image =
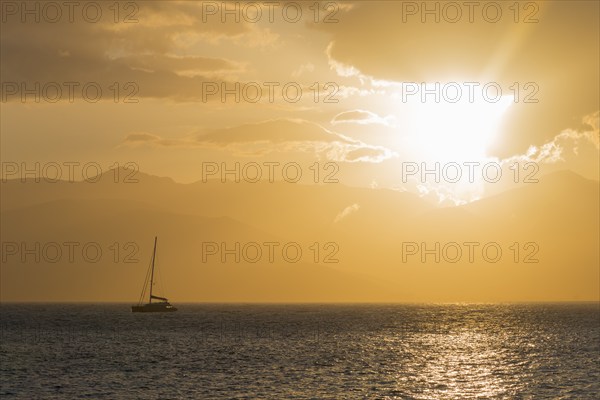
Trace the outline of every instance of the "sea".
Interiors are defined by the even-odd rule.
[[[176,304],[180,311],[173,313],[131,313],[129,304],[21,304],[5,303],[0,305],[0,399],[596,399],[600,398],[600,308],[598,303],[524,304],[334,304]]]

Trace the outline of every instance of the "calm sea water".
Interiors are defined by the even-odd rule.
[[[597,304],[494,305],[178,305],[181,311],[171,314],[132,314],[128,305],[33,305],[1,304],[0,395],[1,399],[180,399],[256,398],[405,399],[598,399],[600,391],[600,312]]]

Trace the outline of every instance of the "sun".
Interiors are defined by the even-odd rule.
[[[474,96],[470,99],[466,97],[455,102],[444,101],[442,97],[440,102],[433,98],[429,101],[424,101],[420,98],[412,102],[411,128],[409,134],[415,151],[426,161],[451,162],[480,161],[486,158],[486,151],[495,140],[502,117],[513,102],[513,95],[504,95],[492,100],[479,96]]]

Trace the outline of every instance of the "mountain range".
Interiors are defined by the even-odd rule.
[[[338,184],[303,185],[284,182],[239,183],[214,181],[181,184],[168,179],[137,172],[135,183],[115,183],[112,172],[107,172],[95,182],[59,182],[8,180],[0,183],[2,254],[0,297],[2,301],[137,301],[151,254],[154,235],[158,236],[157,264],[163,291],[173,302],[399,302],[585,301],[599,299],[599,183],[564,170],[539,178],[539,183],[523,186],[461,206],[440,208],[414,194],[395,190],[351,187]],[[77,242],[71,261],[68,254],[70,242]],[[99,247],[103,256],[96,262],[90,261]],[[82,252],[84,245],[93,255],[86,258]],[[59,258],[55,253],[57,246],[63,252]],[[298,248],[303,255],[295,262]]]

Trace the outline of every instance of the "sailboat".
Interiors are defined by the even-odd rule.
[[[167,298],[157,296],[153,295],[154,274],[157,242],[157,237],[155,237],[154,244],[154,248],[150,267],[147,273],[140,299],[137,305],[132,306],[132,312],[174,312],[178,309],[174,307],[169,303]],[[150,278],[150,286],[148,303],[144,304],[143,303],[148,282],[148,278]]]

